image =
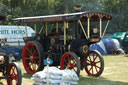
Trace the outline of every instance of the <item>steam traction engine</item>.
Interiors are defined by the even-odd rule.
[[[2,75],[1,74],[0,79],[6,79],[7,81],[7,85],[21,85],[22,81],[22,75],[21,70],[19,66],[16,62],[13,61],[15,61],[14,58],[13,54],[9,54],[8,55],[7,50],[2,50],[0,46],[0,72]],[[3,42],[1,41],[0,41],[1,43]]]
[[[6,79],[7,81],[7,85],[21,85],[22,81],[22,77],[21,70],[19,66],[15,61],[14,63],[12,59],[10,59],[10,57],[14,57],[12,54],[8,55],[6,50],[2,50],[1,47],[2,49],[2,45],[1,44],[4,42],[6,42],[6,39],[2,39],[0,38],[0,81],[2,79]],[[5,16],[1,14],[0,15],[0,20],[4,20],[5,18]],[[1,85],[1,81],[0,84]]]
[[[26,36],[24,39],[26,43],[23,50],[23,54],[22,57],[25,70],[29,73],[32,74],[38,71],[43,70],[44,66],[44,60],[48,57],[53,60],[53,62],[52,66],[60,66],[61,69],[73,69],[79,76],[80,72],[80,69],[85,69],[85,70],[89,76],[95,76],[97,77],[101,75],[104,69],[104,62],[103,58],[99,52],[95,51],[89,51],[89,46],[94,43],[98,42],[103,36],[105,32],[109,22],[112,18],[111,16],[105,13],[95,12],[80,12],[76,13],[67,14],[55,15],[44,16],[30,17],[26,17],[13,19],[12,22],[16,24],[25,24],[27,30],[27,24],[33,23],[34,24],[35,32],[36,32],[34,37],[28,37]],[[39,29],[38,30],[39,32],[37,33],[37,24],[42,24],[43,22],[43,26]],[[104,31],[102,31],[102,26],[104,26],[106,24]],[[106,21],[103,23],[101,21]],[[27,35],[27,31],[26,34]]]

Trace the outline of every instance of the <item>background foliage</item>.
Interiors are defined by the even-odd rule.
[[[6,20],[1,22],[0,23],[0,24],[4,24],[9,25],[11,24],[11,19],[17,17],[35,16],[46,15],[52,14],[56,14],[69,13],[74,12],[73,7],[74,5],[78,4],[82,6],[82,11],[99,11],[106,12],[112,15],[113,18],[110,25],[109,24],[109,29],[106,31],[109,33],[114,33],[116,29],[116,31],[127,31],[128,25],[128,0],[0,0],[0,13],[2,13],[6,15]]]

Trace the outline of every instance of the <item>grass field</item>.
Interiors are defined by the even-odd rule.
[[[80,76],[79,84],[77,85],[128,85],[128,55],[112,55],[110,56],[103,56],[104,58],[105,64],[105,68],[103,74],[98,78],[91,77],[87,76],[86,72],[85,71],[81,71]],[[31,75],[26,73],[23,67],[22,62],[18,62],[22,70],[22,85],[32,85],[33,83],[34,82],[30,79],[31,77]],[[0,82],[4,84],[2,85],[6,85],[6,81],[5,80],[1,80]]]

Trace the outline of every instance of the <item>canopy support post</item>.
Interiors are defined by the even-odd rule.
[[[80,20],[78,20],[78,22],[80,25],[84,34],[86,38],[87,40],[88,38],[86,34],[83,26]]]
[[[105,27],[102,37],[102,39],[106,31],[110,21],[109,19]]]
[[[67,26],[66,21],[64,21],[64,45],[66,45],[66,28]]]
[[[27,24],[25,24],[25,29],[26,33],[25,31],[25,36],[26,38],[28,34],[27,29]]]
[[[56,22],[56,34],[58,31],[58,22]]]
[[[40,35],[43,29],[43,25],[42,24],[41,31],[40,29],[39,33]]]
[[[100,18],[100,39],[102,36],[102,18]]]
[[[35,33],[37,33],[36,26],[36,24],[34,24]]]
[[[45,23],[45,27],[46,37],[48,34],[47,22]]]
[[[90,18],[88,18],[88,23],[87,21],[88,27],[88,38],[90,38]]]

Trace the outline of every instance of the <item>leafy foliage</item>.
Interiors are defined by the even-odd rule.
[[[73,7],[74,5],[78,4],[82,6],[82,11],[101,11],[106,12],[112,15],[113,17],[109,28],[111,28],[106,32],[110,32],[112,33],[116,31],[127,31],[128,25],[128,8],[128,0],[0,0],[0,12],[5,14],[7,18],[6,17],[6,21],[0,23],[3,24],[11,24],[11,22],[10,22],[12,18],[18,17],[35,16],[40,16],[45,15],[56,14],[69,13],[74,12]]]
[[[111,32],[115,32],[115,30],[118,31],[127,31],[128,25],[128,8],[127,10],[128,6],[127,3],[128,5],[128,0],[101,0],[102,5],[103,9],[103,11],[110,13],[113,17],[111,25]]]

